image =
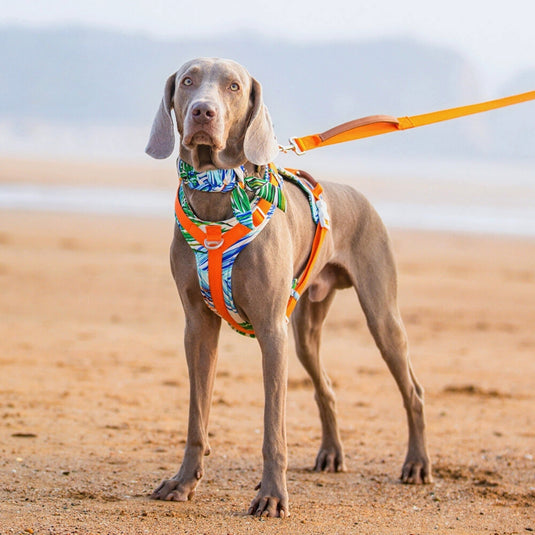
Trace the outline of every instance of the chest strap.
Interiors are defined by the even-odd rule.
[[[232,315],[225,301],[224,280],[225,271],[223,267],[224,254],[228,263],[228,252],[231,247],[251,233],[250,229],[239,223],[223,233],[221,226],[216,224],[207,225],[204,231],[193,223],[186,214],[179,201],[178,195],[175,204],[175,214],[181,228],[197,242],[197,246],[192,248],[195,254],[201,292],[207,305],[231,325],[234,329],[243,334],[251,336],[255,334],[248,322],[240,322]],[[237,254],[230,261],[231,266]],[[191,241],[187,238],[188,243],[192,246]]]

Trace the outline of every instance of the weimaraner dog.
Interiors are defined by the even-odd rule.
[[[319,354],[322,325],[337,290],[353,286],[364,311],[370,331],[400,390],[408,419],[408,450],[400,478],[405,483],[426,483],[431,481],[431,467],[426,447],[423,392],[410,366],[407,338],[397,304],[397,276],[390,240],[380,217],[361,193],[345,185],[324,183],[324,197],[329,207],[331,227],[305,290],[291,318],[297,355],[313,382],[322,428],[322,438],[315,464],[315,471],[339,472],[345,470],[344,454],[337,422],[334,393]],[[262,354],[264,396],[263,471],[257,494],[247,511],[251,514],[273,517],[289,516],[289,502],[286,482],[287,456],[285,413],[287,387],[288,327],[285,313],[292,281],[307,262],[315,229],[307,199],[296,185],[284,182],[287,211],[276,210],[269,224],[237,257],[232,276],[232,293],[240,315],[253,325]],[[188,62],[167,79],[163,98],[155,118],[146,152],[154,158],[167,158],[173,151],[175,142],[172,115],[173,109],[180,138],[179,157],[198,171],[235,168],[244,165],[248,173],[263,176],[264,168],[277,154],[278,148],[269,114],[263,103],[261,86],[241,65],[229,60],[201,58]],[[184,501],[192,498],[203,473],[203,457],[209,454],[208,423],[216,366],[218,341],[221,319],[207,307],[201,295],[194,254],[176,227],[171,249],[171,267],[185,313],[185,348],[190,380],[189,424],[183,462],[177,474],[161,483],[152,494],[153,499]],[[232,217],[229,194],[186,189],[186,197],[197,216],[206,221],[219,221]]]

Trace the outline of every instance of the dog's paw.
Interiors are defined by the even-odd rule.
[[[260,489],[260,490],[248,509],[248,514],[260,517],[275,517],[286,518],[290,516],[288,501],[288,495],[286,490],[279,492],[273,489],[273,492],[262,492],[262,483],[255,488]]]
[[[401,481],[406,484],[425,484],[432,483],[431,466],[429,460],[425,457],[414,459],[407,458],[402,468]]]
[[[173,478],[174,479],[165,480],[156,488],[150,496],[150,498],[156,500],[175,501],[184,502],[192,499],[195,493],[195,488],[198,481],[188,484]]]
[[[344,460],[344,454],[341,447],[321,447],[315,461],[314,471],[319,472],[325,471],[326,472],[345,472],[346,468]]]

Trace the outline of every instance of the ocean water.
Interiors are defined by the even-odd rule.
[[[465,177],[457,182],[438,177],[432,179],[403,177],[397,168],[395,182],[381,178],[374,180],[373,175],[365,185],[364,192],[370,199],[388,228],[433,230],[502,235],[535,237],[535,177],[528,168],[524,175],[518,173],[501,180],[487,171],[484,181],[478,174],[469,180]],[[91,214],[109,214],[144,217],[173,218],[175,192],[161,189],[126,188],[0,183],[0,210],[20,210]],[[387,176],[387,170],[383,170],[380,177]]]
[[[108,214],[150,217],[169,217],[173,215],[174,197],[173,192],[153,189],[76,186],[19,184],[0,184],[0,210],[20,210],[88,214]]]

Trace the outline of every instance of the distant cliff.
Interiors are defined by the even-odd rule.
[[[316,45],[277,41],[251,34],[233,34],[207,40],[162,41],[135,34],[123,34],[85,28],[31,29],[0,27],[0,121],[6,129],[30,124],[35,121],[83,128],[93,126],[149,127],[159,102],[166,77],[189,58],[203,55],[229,57],[244,64],[263,85],[265,100],[270,110],[280,140],[285,141],[291,135],[301,135],[321,131],[341,122],[371,114],[409,115],[476,102],[483,97],[477,71],[467,60],[454,51],[406,39],[344,42]],[[510,109],[401,134],[410,140],[402,142],[387,135],[379,141],[362,141],[354,150],[374,154],[399,152],[426,155],[485,157],[535,157],[535,102]],[[492,97],[535,89],[535,71],[522,73],[508,83],[503,92]]]

